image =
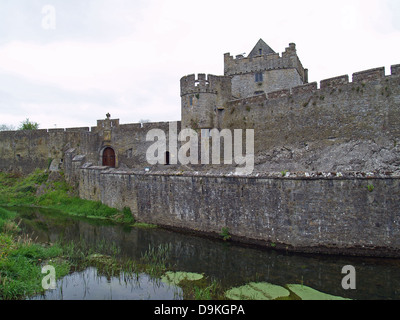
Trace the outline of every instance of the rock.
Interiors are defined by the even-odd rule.
[[[49,169],[50,172],[59,172],[60,170],[60,161],[56,159],[54,159],[51,163]]]

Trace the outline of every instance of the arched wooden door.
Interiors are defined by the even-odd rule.
[[[103,158],[102,165],[104,166],[115,167],[115,153],[113,149],[109,147],[105,149],[104,148],[103,154]]]

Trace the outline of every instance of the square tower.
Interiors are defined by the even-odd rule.
[[[239,55],[234,58],[227,52],[224,56],[224,75],[232,78],[232,96],[237,99],[241,99],[256,95],[290,88],[304,84],[308,82],[307,69],[304,69],[297,55],[296,46],[293,42],[289,46],[281,56],[277,53],[261,39],[260,39],[246,58],[242,55]]]

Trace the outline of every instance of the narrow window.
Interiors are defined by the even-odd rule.
[[[170,165],[170,153],[168,150],[165,154],[165,165]]]
[[[262,49],[259,49],[259,55],[262,55]]]
[[[256,73],[255,76],[255,82],[263,82],[263,73]]]
[[[190,106],[193,106],[193,97],[190,97]]]

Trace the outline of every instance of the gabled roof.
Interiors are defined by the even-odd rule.
[[[249,58],[255,56],[259,56],[261,51],[261,55],[265,55],[275,53],[275,51],[268,46],[262,39],[260,39],[255,46],[248,56]]]

